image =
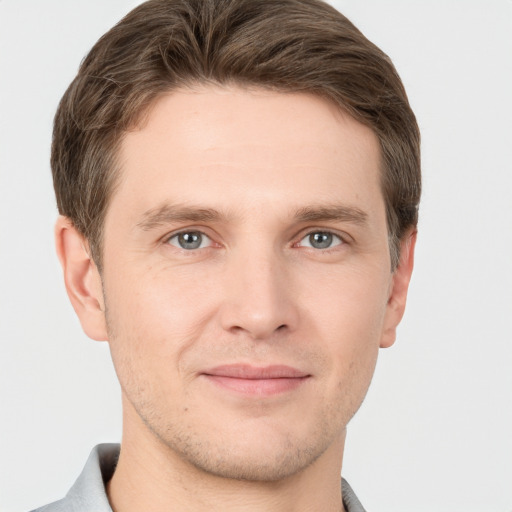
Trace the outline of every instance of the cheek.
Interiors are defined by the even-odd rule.
[[[189,273],[181,275],[161,271],[157,273],[148,271],[128,276],[120,272],[105,282],[105,293],[106,313],[112,357],[121,381],[131,379],[135,375],[143,379],[145,374],[148,380],[171,384],[171,376],[179,374],[183,355],[193,344],[210,319],[213,309],[212,291],[205,287],[200,278]]]
[[[204,279],[191,269],[185,271],[177,272],[171,268],[163,268],[156,270],[151,267],[136,273],[121,272],[106,283],[105,290],[106,298],[111,306],[110,313],[113,322],[117,319],[121,320],[126,331],[129,327],[132,332],[140,332],[160,338],[172,337],[175,333],[179,337],[186,337],[188,331],[201,324],[210,313],[214,297],[214,285],[211,280]]]
[[[304,279],[301,285],[304,310],[311,317],[310,321],[316,324],[324,334],[321,338],[335,342],[346,340],[346,343],[354,343],[354,349],[363,349],[367,345],[380,341],[388,299],[389,287],[391,278],[389,272],[382,271],[378,268],[372,269],[342,268],[344,269],[331,269],[323,273],[317,272],[314,279]]]
[[[314,286],[303,284],[307,291],[304,295],[307,307],[303,311],[308,317],[307,323],[315,327],[314,337],[322,343],[322,349],[328,357],[327,363],[329,367],[330,389],[337,394],[350,392],[356,402],[360,402],[364,396],[373,374],[384,327],[384,321],[388,297],[389,275],[385,272],[332,272],[323,279],[318,275]]]

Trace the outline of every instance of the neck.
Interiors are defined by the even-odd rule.
[[[234,480],[207,473],[193,466],[164,444],[142,424],[138,425],[125,421],[123,429],[123,441],[118,464],[113,477],[107,485],[107,493],[114,512],[132,512],[143,510],[150,512],[197,512],[207,510],[213,512],[307,512],[317,511],[328,512],[343,511],[340,476],[344,439],[344,433],[313,463],[296,474],[279,481],[250,481]]]

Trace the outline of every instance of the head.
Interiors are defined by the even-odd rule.
[[[411,270],[420,189],[418,129],[399,78],[390,60],[336,10],[317,0],[151,0],[134,10],[95,44],[62,100],[55,121],[52,166],[61,220],[56,231],[69,294],[86,332],[94,339],[108,339],[123,391],[125,424],[156,439],[171,454],[199,469],[233,479],[278,480],[310,466],[335,447],[340,448],[345,426],[361,403],[372,376],[378,348],[391,345],[404,308]]]
[[[392,269],[398,264],[400,241],[408,230],[416,227],[420,194],[420,139],[418,127],[399,76],[389,58],[373,44],[346,18],[329,5],[315,0],[288,0],[276,2],[263,0],[204,1],[196,0],[151,0],[135,9],[99,40],[83,62],[77,75],[63,97],[55,118],[51,163],[59,212],[70,219],[88,241],[93,258],[100,269],[102,262],[101,246],[103,222],[120,173],[117,158],[120,143],[125,133],[141,123],[156,99],[170,91],[199,84],[237,85],[277,91],[310,93],[331,102],[355,119],[371,128],[379,140],[381,151],[381,186],[386,208]]]

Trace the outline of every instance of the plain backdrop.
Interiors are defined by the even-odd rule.
[[[390,56],[402,77],[422,129],[424,186],[416,266],[406,314],[395,346],[382,352],[367,400],[349,427],[343,472],[369,512],[512,512],[512,2],[508,0],[429,0],[341,0],[333,3]],[[48,163],[52,118],[59,100],[81,61],[96,39],[139,2],[126,0],[0,0],[0,512],[21,512],[62,497],[76,479],[94,443],[120,440],[120,394],[106,344],[87,340],[67,300],[53,246],[53,225],[56,213]]]

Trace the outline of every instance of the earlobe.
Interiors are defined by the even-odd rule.
[[[395,342],[396,336],[396,330],[404,314],[406,303],[408,290],[414,264],[414,254],[417,232],[413,230],[401,240],[400,259],[398,266],[394,272],[392,278],[390,293],[387,306],[384,329],[380,345],[381,348],[388,348]]]
[[[96,265],[90,255],[88,244],[84,237],[80,234],[67,217],[60,216],[56,222],[55,233],[56,250],[62,267],[66,289],[70,300],[85,333],[91,338],[98,341],[104,341],[108,339],[107,334],[101,278]]]

